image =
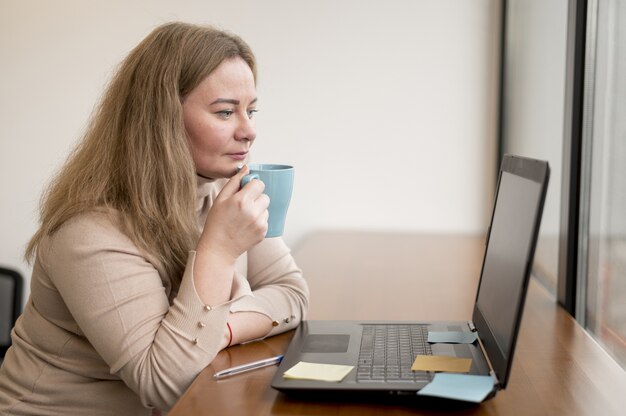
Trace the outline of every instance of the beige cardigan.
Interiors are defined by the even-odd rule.
[[[186,269],[178,292],[173,291],[158,262],[142,253],[109,217],[103,214],[92,213],[74,218],[62,226],[53,236],[42,240],[32,274],[30,298],[12,333],[13,343],[0,370],[0,415],[151,415],[150,407],[168,411],[203,368],[208,365],[219,351],[219,340],[223,338],[229,312],[254,311],[267,315],[275,324],[268,337],[293,328],[304,318],[308,303],[308,287],[281,237],[266,239],[238,260],[230,302],[207,307],[200,301],[193,284],[193,264],[196,252],[190,252]],[[199,182],[198,223],[202,225],[213,200],[226,181]]]

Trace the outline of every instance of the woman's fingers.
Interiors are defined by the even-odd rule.
[[[249,173],[249,169],[247,165],[244,165],[241,170],[231,177],[230,179],[222,189],[219,194],[217,198],[225,199],[233,196],[240,190],[241,186],[241,182],[244,176]]]

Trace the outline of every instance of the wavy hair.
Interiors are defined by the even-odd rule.
[[[250,48],[239,36],[211,27],[175,22],[157,27],[122,61],[91,118],[84,135],[42,197],[40,207],[40,227],[27,245],[25,258],[31,262],[43,237],[51,235],[68,220],[84,212],[102,209],[121,213],[123,231],[139,248],[160,261],[173,284],[179,285],[189,251],[195,248],[199,235],[195,210],[197,184],[195,168],[183,122],[182,99],[227,58],[240,57],[249,65],[256,81],[256,61]]]

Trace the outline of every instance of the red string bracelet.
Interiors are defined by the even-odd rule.
[[[229,331],[229,341],[227,347],[229,347],[231,345],[233,337],[232,329],[229,323],[227,321],[227,327]]]

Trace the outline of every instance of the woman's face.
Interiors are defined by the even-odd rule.
[[[250,148],[256,137],[255,122],[253,118],[257,102],[254,78],[251,69],[242,58],[236,57],[225,60],[195,88],[183,98],[183,119],[197,173],[203,177],[216,179],[233,176],[238,166],[245,163]]]

